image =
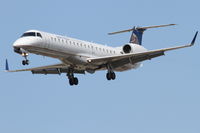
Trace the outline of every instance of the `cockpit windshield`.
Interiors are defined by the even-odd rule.
[[[33,36],[34,37],[38,37],[42,38],[42,35],[40,33],[32,32],[28,32],[24,33],[21,37],[28,37]]]

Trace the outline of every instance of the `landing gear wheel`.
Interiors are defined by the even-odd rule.
[[[70,76],[69,81],[70,86],[77,85],[78,85],[79,82],[77,77],[71,77]]]
[[[29,65],[29,60],[23,60],[22,63],[22,65]]]
[[[111,80],[111,73],[108,72],[106,75],[107,80]]]
[[[26,60],[23,60],[22,63],[22,65],[26,65]]]
[[[114,72],[112,72],[111,75],[111,79],[114,80],[116,79],[116,76]]]
[[[75,77],[74,80],[74,85],[78,85],[78,78]]]
[[[72,87],[74,84],[74,79],[72,78],[69,79],[69,83]]]
[[[26,60],[26,65],[29,65],[29,60]]]
[[[115,80],[116,78],[116,76],[114,72],[108,72],[106,75],[107,80],[112,80],[110,79]]]

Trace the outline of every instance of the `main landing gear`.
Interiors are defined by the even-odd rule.
[[[116,78],[116,74],[113,72],[107,72],[106,76],[107,80],[115,80]]]
[[[25,59],[26,60],[22,60],[22,65],[29,65],[29,60],[27,59],[28,53],[22,53],[22,55]]]
[[[111,66],[112,65],[108,65],[107,67],[108,71],[106,75],[107,80],[115,80],[116,79],[116,75]]]
[[[77,77],[74,77],[74,74],[72,70],[68,70],[70,71],[67,73],[67,78],[68,76],[70,86],[77,85],[78,85],[78,81],[79,82]]]

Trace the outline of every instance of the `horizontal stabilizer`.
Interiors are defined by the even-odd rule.
[[[158,28],[162,27],[173,26],[177,24],[168,24],[166,25],[161,25],[153,26],[143,27],[139,27],[136,29],[144,29],[144,30],[152,28]]]
[[[173,26],[177,24],[168,24],[166,25],[160,25],[154,26],[140,27],[135,27],[130,29],[118,31],[117,32],[107,33],[110,35],[119,34],[120,33],[129,32],[135,30],[143,30],[143,31],[147,29],[154,28],[158,28],[162,27]]]

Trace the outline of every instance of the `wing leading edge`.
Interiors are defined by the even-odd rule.
[[[93,58],[89,58],[86,60],[90,63],[97,64],[105,64],[109,62],[109,63],[125,59],[132,58],[135,60],[134,63],[140,62],[146,60],[154,58],[159,56],[164,55],[164,52],[178,49],[183,48],[190,47],[194,45],[198,32],[199,31],[197,31],[191,43],[189,44],[184,45],[180,46],[167,48],[154,50],[146,51],[148,52],[134,53],[127,54],[112,56],[101,57]]]

